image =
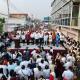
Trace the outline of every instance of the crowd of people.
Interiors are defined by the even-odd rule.
[[[60,39],[60,34],[54,31],[48,30],[42,29],[44,30],[40,29],[37,29],[39,30],[34,31],[36,30],[29,30],[25,31],[21,30],[16,31],[15,35],[16,39],[22,40],[23,44],[24,43],[26,42],[29,46],[30,43],[40,45],[49,45],[53,44],[55,47],[55,44],[58,48],[59,47]]]
[[[38,53],[36,49],[32,50],[32,53],[27,47],[26,49],[23,53],[18,50],[13,52],[12,52],[9,50],[8,49],[9,46],[11,46],[12,39],[10,35],[6,34],[0,36],[0,80],[77,80],[77,77],[75,73],[74,68],[76,65],[76,61],[78,60],[79,62],[80,58],[80,43],[75,41],[74,40],[69,38],[70,37],[65,37],[65,40],[63,36],[64,35],[60,36],[60,33],[56,33],[56,35],[53,31],[53,33],[42,32],[44,33],[38,31],[34,31],[30,33],[31,32],[27,32],[27,37],[23,37],[25,36],[23,32],[21,35],[21,31],[17,31],[16,38],[19,39],[21,38],[20,35],[21,37],[22,35],[22,40],[25,45],[25,41],[27,41],[27,45],[30,42],[30,38],[31,39],[33,44],[38,44],[36,45],[40,44],[42,45],[43,44],[48,45],[49,35],[51,39],[49,42],[49,44],[52,44],[52,42],[54,46],[56,45],[58,47],[60,43],[60,41],[64,47],[65,47],[67,51],[65,53],[59,52],[61,53],[56,53],[56,56],[54,57],[53,58],[54,54],[52,46],[50,49],[51,50],[45,51],[43,47],[40,47],[40,51]],[[52,35],[55,34],[55,36]],[[35,33],[35,38],[34,36]],[[60,40],[61,38],[61,41]],[[29,39],[29,42],[28,41]],[[42,42],[43,41],[45,42]]]

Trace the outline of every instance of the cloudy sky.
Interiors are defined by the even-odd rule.
[[[36,17],[41,19],[45,16],[46,16],[50,15],[51,9],[51,2],[54,0],[9,0],[9,5],[11,14],[12,13],[28,13],[29,15],[33,15],[33,17]],[[8,14],[7,13],[7,8],[6,1],[8,0],[0,0],[0,13]]]

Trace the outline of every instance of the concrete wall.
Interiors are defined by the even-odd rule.
[[[78,26],[80,26],[80,3],[79,5],[79,11],[78,22]]]
[[[61,28],[61,32],[66,36],[70,36],[68,37],[72,38],[77,41],[80,41],[80,31],[75,29],[65,28]]]

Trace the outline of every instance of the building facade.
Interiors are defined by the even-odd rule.
[[[6,25],[5,29],[6,28],[5,30],[9,32],[14,30],[16,27],[25,26],[26,24],[26,18],[28,15],[29,14],[17,13],[12,13],[14,14],[10,14],[10,15],[5,25]]]
[[[67,36],[69,36],[75,39],[80,41],[79,34],[80,36],[80,0],[54,0],[51,4],[52,10],[51,14],[52,18],[52,23],[57,26],[61,26],[61,28],[62,32],[66,32],[64,34]]]

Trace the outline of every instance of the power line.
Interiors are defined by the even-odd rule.
[[[18,9],[14,4],[7,0],[8,2],[8,4],[9,8],[8,6],[9,10],[8,8],[9,12],[10,12],[10,7],[15,8],[13,9],[19,12],[20,12],[22,11]],[[6,0],[4,0],[4,1],[5,1]]]
[[[19,12],[21,12],[14,4],[10,3],[11,8],[12,7]]]

